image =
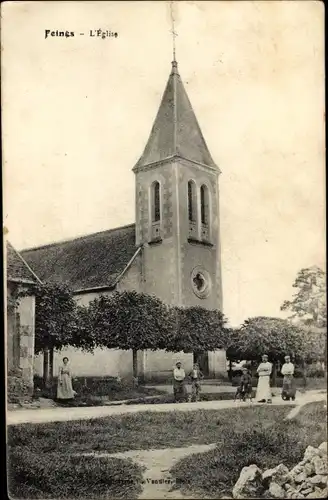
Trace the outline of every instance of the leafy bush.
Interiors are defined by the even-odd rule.
[[[323,378],[325,373],[324,370],[319,368],[315,365],[310,365],[307,369],[306,375],[310,378]]]
[[[101,403],[101,397],[111,401],[115,401],[136,398],[142,395],[155,395],[164,393],[155,389],[146,388],[141,386],[135,389],[130,381],[125,380],[119,381],[115,378],[111,377],[78,377],[73,379],[72,385],[77,394],[74,402],[72,402],[72,406],[93,406]],[[35,394],[42,397],[56,399],[57,389],[57,377],[54,378],[49,388],[43,388],[43,380],[39,377],[34,377],[35,387]]]
[[[296,465],[302,458],[307,445],[318,445],[326,439],[326,416],[323,404],[315,403],[304,408],[297,420],[287,421],[278,419],[274,423],[259,419],[251,423],[246,421],[244,430],[232,426],[224,426],[220,433],[220,421],[217,429],[221,439],[216,448],[206,453],[190,455],[176,464],[170,472],[182,488],[198,492],[200,491],[206,495],[216,498],[224,494],[231,494],[231,490],[236,482],[243,467],[254,464],[263,469],[274,467],[280,463],[284,463],[288,468]]]
[[[27,447],[18,447],[8,452],[8,484],[11,497],[31,499],[66,498],[75,498],[86,499],[91,497],[95,499],[110,498],[136,498],[141,491],[142,474],[140,468],[129,460],[124,460],[110,457],[78,456],[56,453],[47,453],[39,454],[31,452]]]

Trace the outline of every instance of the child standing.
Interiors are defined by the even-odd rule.
[[[248,367],[243,367],[242,371],[242,375],[240,381],[240,393],[243,401],[246,401],[245,400],[247,396],[251,398],[252,400],[252,378],[247,368]]]

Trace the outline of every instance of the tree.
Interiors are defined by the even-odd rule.
[[[302,325],[300,327],[305,347],[304,350],[304,362],[310,363],[316,361],[325,361],[327,356],[327,344],[326,329],[317,327],[313,325]]]
[[[303,371],[304,383],[306,386],[306,362],[315,360],[323,360],[326,364],[327,356],[327,339],[326,335],[327,317],[326,290],[326,273],[316,265],[309,268],[301,269],[297,275],[293,287],[298,289],[291,301],[286,301],[281,305],[281,310],[290,310],[292,314],[289,319],[292,321],[296,321],[303,326],[303,330],[302,334],[306,345],[303,361]]]
[[[89,304],[89,317],[92,325],[94,341],[99,347],[116,348],[124,350],[132,350],[133,354],[133,375],[136,380],[138,375],[137,366],[137,351],[148,349],[153,350],[164,349],[169,329],[173,327],[172,316],[170,308],[161,302],[161,300],[153,296],[133,291],[125,291],[121,292],[116,292],[111,296],[102,296],[96,299]]]
[[[35,296],[35,353],[43,352],[44,365],[43,367],[44,383],[47,384],[53,375],[53,358],[55,349],[59,349],[71,343],[71,335],[73,330],[76,326],[76,304],[71,291],[66,285],[50,283],[36,284],[31,291]]]
[[[269,360],[273,362],[273,383],[275,383],[276,369],[276,365],[278,361],[283,361],[284,355],[290,355],[295,359],[300,359],[304,354],[306,346],[302,336],[300,328],[283,319],[270,317],[254,317],[245,321],[238,331],[236,329],[231,336],[228,351],[232,352],[241,359],[250,360],[260,360],[262,355],[267,353]]]
[[[298,289],[294,295],[292,300],[287,300],[281,305],[281,310],[289,310],[292,312],[291,319],[296,319],[300,320],[304,323],[318,326],[319,327],[325,327],[327,320],[326,291],[326,273],[316,266],[300,270],[293,285],[293,287]]]
[[[87,350],[93,350],[95,344],[92,336],[92,332],[88,318],[87,308],[78,306],[77,305],[72,292],[69,287],[63,284],[50,283],[34,284],[33,287],[17,289],[11,298],[11,305],[16,307],[23,296],[30,295],[35,295],[35,353],[43,353],[43,358],[44,364],[43,369],[44,381],[46,385],[49,381],[49,377],[53,377],[53,360],[54,350],[62,348],[69,345]]]
[[[165,347],[166,351],[177,352],[183,351],[186,352],[193,352],[197,355],[204,352],[211,351],[225,346],[227,341],[227,335],[226,320],[221,312],[217,310],[208,310],[201,307],[191,307],[187,308],[177,307],[173,307],[172,312],[173,315],[172,320],[176,325],[168,330],[169,335]]]

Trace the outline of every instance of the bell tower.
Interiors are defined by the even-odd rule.
[[[142,155],[133,169],[136,180],[136,244],[143,247],[143,291],[157,296],[168,304],[183,306],[201,306],[208,309],[222,309],[222,295],[219,216],[219,192],[218,181],[220,170],[212,159],[178,71],[177,63],[174,59],[167,84],[149,138]]]

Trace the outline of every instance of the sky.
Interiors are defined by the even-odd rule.
[[[325,266],[324,17],[324,3],[314,1],[204,2],[180,1],[173,4],[179,71],[212,156],[222,171],[219,179],[224,312],[233,326],[250,317],[259,315],[284,317],[279,305],[293,293],[292,284],[299,269],[313,265]],[[169,2],[8,2],[2,5],[2,74],[4,221],[8,238],[17,250],[129,224],[135,220],[134,175],[131,170],[143,151],[171,69],[172,40]],[[118,38],[89,37],[89,31],[99,29],[118,32]],[[45,37],[45,30],[74,31],[75,37]]]

